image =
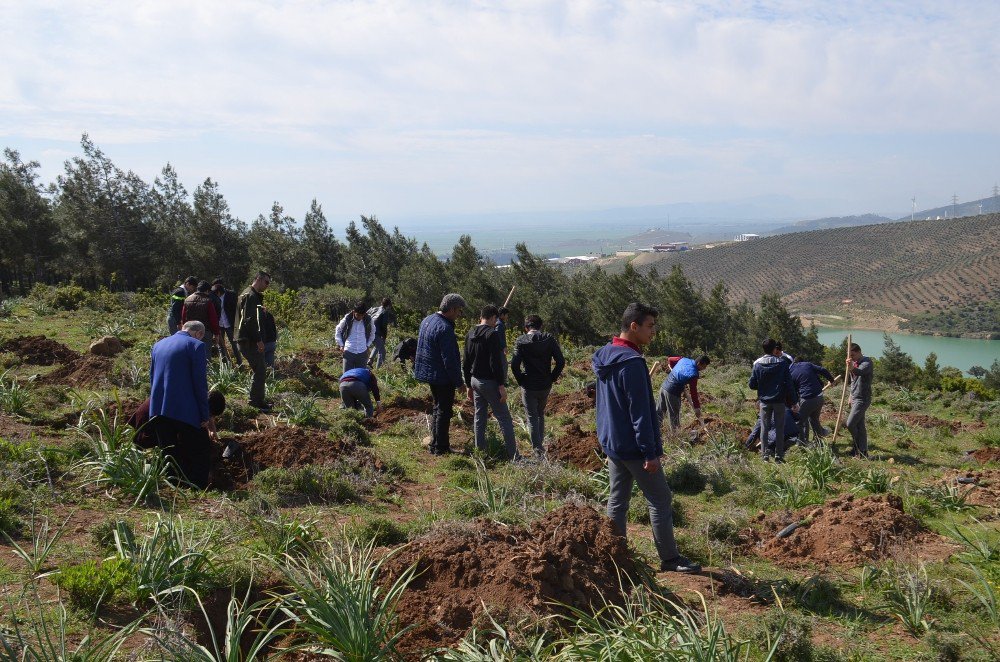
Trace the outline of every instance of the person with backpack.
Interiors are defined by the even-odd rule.
[[[343,351],[343,372],[356,368],[366,367],[368,352],[374,340],[374,329],[371,316],[367,314],[365,304],[359,301],[354,307],[338,324],[335,331],[335,339],[337,344]]]
[[[500,342],[500,335],[496,328],[498,314],[496,306],[488,305],[481,310],[480,324],[470,329],[466,337],[463,373],[469,399],[474,403],[474,437],[476,448],[486,452],[486,424],[491,410],[501,429],[508,459],[514,460],[519,459],[515,438],[513,422],[507,403],[506,387],[507,383],[506,364]]]
[[[608,458],[608,472],[610,491],[607,506],[607,514],[622,536],[627,536],[627,517],[634,483],[638,486],[647,501],[655,547],[659,556],[661,571],[695,573],[701,571],[701,566],[680,554],[675,540],[672,517],[672,494],[662,467],[663,447],[660,428],[656,423],[654,395],[647,365],[641,349],[652,341],[656,333],[657,310],[637,302],[628,305],[623,314],[620,334],[593,355],[592,364],[596,378],[596,411],[598,440]]]
[[[791,406],[797,399],[794,385],[789,372],[790,363],[782,356],[782,351],[774,339],[768,338],[761,344],[765,354],[754,362],[748,387],[758,392],[760,429],[762,441],[770,438],[769,433],[773,424],[775,443],[774,448],[769,448],[767,443],[761,443],[761,454],[764,461],[772,459],[777,463],[783,463],[785,454],[785,408]]]
[[[198,279],[193,276],[189,276],[171,293],[171,303],[168,309],[167,322],[169,333],[171,335],[175,334],[179,329],[182,323],[181,318],[185,299],[196,291]]]
[[[196,291],[186,298],[182,307],[181,322],[198,321],[202,323],[206,330],[202,340],[210,357],[214,346],[218,345],[221,335],[221,330],[219,326],[217,310],[210,293],[210,284],[203,280],[198,283]]]
[[[558,380],[565,365],[565,360],[558,342],[555,337],[542,331],[543,321],[539,315],[529,315],[524,322],[525,334],[517,338],[510,368],[521,390],[522,403],[526,411],[532,446],[538,458],[544,457],[544,424],[547,401],[553,383]]]
[[[386,343],[389,326],[395,323],[396,315],[390,299],[387,297],[382,299],[381,306],[369,309],[368,313],[371,317],[374,328],[374,335],[373,348],[368,360],[368,366],[379,368],[384,364],[386,357]]]
[[[711,361],[707,355],[702,355],[696,360],[686,357],[674,356],[668,357],[668,365],[671,371],[661,386],[656,409],[658,425],[662,426],[663,419],[666,414],[672,430],[676,430],[680,425],[681,397],[686,386],[689,390],[693,407],[696,418],[702,423],[701,406],[697,385],[700,374],[707,368]]]
[[[265,399],[265,387],[266,367],[264,359],[265,346],[262,333],[262,321],[261,312],[264,307],[263,295],[272,280],[267,272],[259,271],[253,281],[240,295],[237,301],[236,337],[242,354],[253,372],[253,377],[249,397],[249,404],[266,414],[272,409]]]

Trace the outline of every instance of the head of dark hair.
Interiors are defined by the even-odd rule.
[[[543,325],[543,321],[541,317],[535,314],[526,316],[524,323],[525,328],[540,330]]]
[[[206,293],[211,290],[211,286],[208,281],[204,280],[197,283],[197,291],[201,293]]]
[[[777,340],[775,342],[775,349],[779,351],[783,351],[783,346],[781,341]]]
[[[185,284],[189,284],[195,286],[199,285],[198,284],[198,280],[197,278],[193,276],[188,276],[184,281]]]
[[[498,316],[508,315],[509,314],[509,310],[506,306],[502,306],[498,308]]]
[[[630,330],[633,322],[641,326],[645,321],[649,317],[657,318],[659,314],[658,310],[650,306],[637,302],[632,302],[626,308],[622,316],[621,329],[624,332]]]
[[[218,416],[222,414],[226,406],[226,401],[222,392],[213,389],[208,395],[209,412],[211,416]]]
[[[224,280],[222,277],[218,277],[214,279],[213,278],[212,284],[213,286],[218,285],[224,285]]]
[[[389,297],[386,297],[381,300],[381,306],[386,307],[391,305],[391,301]]]
[[[498,308],[493,305],[486,305],[481,309],[480,316],[481,319],[489,319],[494,318],[498,316]]]
[[[701,355],[696,359],[696,364],[700,366],[706,366],[710,364],[712,359],[707,355]]]
[[[850,351],[861,352],[861,349],[859,345],[853,342],[850,346]]]
[[[258,271],[255,276],[255,280],[258,279],[266,279],[270,282],[271,278],[270,274],[264,271]]]
[[[367,310],[367,307],[363,301],[359,301],[354,304],[352,311],[354,313],[365,314]]]
[[[778,344],[773,338],[768,338],[762,342],[762,346],[763,350],[766,354],[773,354],[774,350],[777,348]]]

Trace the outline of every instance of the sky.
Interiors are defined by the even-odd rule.
[[[299,219],[315,197],[332,223],[370,213],[389,223],[501,212],[577,210],[782,196],[801,202],[802,215],[908,212],[913,195],[924,208],[988,196],[1000,176],[1000,2],[797,0],[770,2],[436,1],[269,2],[234,0],[87,2],[0,0],[0,144],[41,163],[43,180],[54,181],[86,132],[118,166],[152,181],[168,161],[190,191],[208,176],[219,183],[235,214],[248,221],[277,202]]]

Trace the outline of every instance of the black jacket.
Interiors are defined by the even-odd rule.
[[[518,384],[526,390],[544,390],[550,388],[560,375],[565,365],[565,360],[557,341],[551,334],[543,332],[531,332],[521,336],[516,340],[515,349],[511,363],[511,369]]]
[[[482,380],[494,380],[505,386],[507,382],[505,358],[500,343],[500,336],[493,326],[481,324],[471,328],[466,338],[465,350],[463,364],[463,373],[465,384],[471,387],[471,381],[472,377]]]
[[[223,289],[222,308],[229,322],[230,326],[235,328],[236,323],[237,297],[236,293],[233,290]],[[221,310],[220,312],[220,321],[221,319]]]
[[[261,341],[265,343],[272,342],[276,342],[278,337],[276,325],[274,317],[268,310],[261,310]]]

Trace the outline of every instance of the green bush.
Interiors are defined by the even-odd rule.
[[[24,525],[20,515],[21,502],[17,495],[9,493],[0,493],[0,534],[4,534],[14,536],[20,532]]]
[[[356,500],[358,495],[352,484],[340,473],[328,467],[310,465],[292,469],[273,467],[263,470],[254,477],[250,487],[255,491],[275,494],[282,502],[293,503],[304,501],[312,501],[342,503]]]
[[[354,520],[345,528],[348,537],[366,545],[371,544],[375,546],[387,546],[400,544],[407,541],[408,536],[406,530],[393,520],[379,516],[371,516],[361,520]]]
[[[704,490],[707,483],[707,480],[697,463],[689,459],[684,459],[667,470],[666,476],[668,484],[673,491],[683,494],[698,494]]]
[[[363,425],[364,416],[363,412],[351,409],[338,411],[329,427],[330,437],[336,440],[361,446],[370,446],[370,436]]]
[[[79,608],[91,612],[95,611],[101,604],[112,601],[116,595],[133,585],[135,581],[135,573],[131,563],[120,558],[115,558],[99,563],[92,559],[80,564],[61,569],[54,579],[54,583],[67,593],[70,603]]]
[[[49,286],[39,283],[32,288],[30,297],[55,309],[66,310],[76,310],[83,306],[88,298],[88,292],[83,288],[73,284],[56,287]]]

